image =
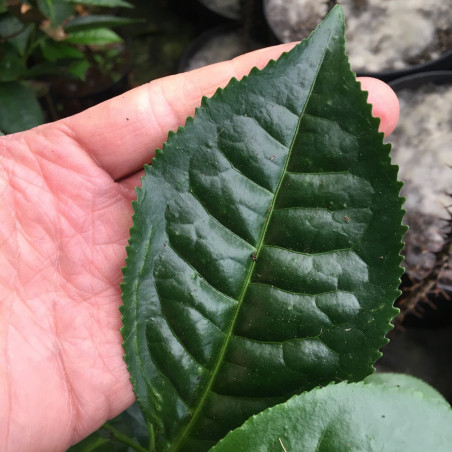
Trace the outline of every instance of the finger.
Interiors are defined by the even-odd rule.
[[[119,179],[135,172],[152,159],[155,149],[162,146],[167,137],[169,130],[175,130],[184,123],[187,115],[193,115],[196,107],[200,105],[202,96],[211,96],[218,87],[224,87],[232,77],[240,78],[249,72],[253,66],[264,67],[270,59],[277,59],[283,51],[289,50],[296,44],[292,43],[259,50],[236,58],[229,61],[220,63],[189,72],[156,80],[65,120],[75,138],[100,166],[106,170],[114,179]],[[398,102],[392,90],[385,83],[366,78],[364,82],[365,89],[370,89],[369,101],[373,103],[373,114],[382,117],[380,128],[388,133],[394,128],[398,117]],[[374,96],[373,89],[377,90]]]
[[[381,119],[379,130],[386,136],[393,132],[397,124],[399,117],[399,103],[396,95],[392,89],[385,83],[378,79],[367,77],[361,77],[357,79],[361,82],[361,87],[364,91],[368,91],[368,101],[372,106],[372,115]]]
[[[232,77],[240,78],[248,73],[254,65],[262,69],[269,60],[278,58],[282,52],[290,50],[296,43],[292,43],[258,50],[229,61],[216,64],[186,73],[179,74],[153,81],[74,116],[62,120],[71,131],[72,136],[92,157],[104,169],[116,180],[133,173],[151,161],[156,148],[161,147],[168,135],[169,130],[175,130],[184,123],[187,116],[194,114],[195,108],[200,105],[202,97],[212,95],[218,87],[224,87]]]

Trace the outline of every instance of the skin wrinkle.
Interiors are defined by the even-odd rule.
[[[6,364],[0,368],[0,376],[2,373],[6,384],[3,385],[2,391],[6,391],[6,399],[4,402],[6,406],[7,412],[11,413],[11,415],[7,417],[6,422],[0,423],[0,432],[3,426],[7,451],[10,437],[11,423],[13,418],[12,401],[12,395],[11,391],[12,385],[10,379],[11,371],[10,373],[11,364],[10,366],[9,347],[9,335],[10,311],[7,307],[6,300],[0,300],[0,326],[1,324],[0,333],[2,330],[5,337],[4,341],[5,347],[2,354],[3,356],[2,362]]]
[[[57,358],[62,375],[61,376],[66,388],[67,398],[67,412],[70,414],[67,422],[67,428],[71,433],[71,437],[75,437],[77,434],[77,419],[82,419],[81,412],[81,408],[78,402],[77,395],[71,382],[69,374],[66,369],[64,355],[61,350],[62,346],[61,341],[57,341],[56,347],[58,351]],[[52,312],[53,326],[55,338],[63,337],[58,327],[58,319],[56,315],[56,307],[54,299]]]
[[[117,190],[116,185],[107,189],[94,188],[84,195],[81,201],[77,203],[78,209],[74,209],[74,202],[68,202],[68,198],[64,194],[49,197],[48,194],[54,193],[55,185],[47,184],[43,186],[33,184],[40,190],[32,192],[26,180],[35,181],[35,175],[31,171],[13,191],[13,202],[16,206],[17,211],[25,211],[23,219],[16,218],[16,238],[21,237],[21,244],[16,244],[14,262],[17,268],[21,268],[21,275],[25,276],[32,269],[35,273],[30,281],[26,279],[22,281],[22,290],[25,296],[29,288],[35,287],[35,281],[39,282],[41,276],[47,272],[49,267],[46,255],[50,256],[55,253],[59,254],[67,241],[71,242],[81,239],[77,231],[84,222],[79,210],[86,211],[85,217],[89,224],[83,227],[86,231],[81,234],[85,243],[81,245],[90,255],[79,258],[92,262],[99,261],[97,257],[104,245],[96,243],[106,230],[110,232],[112,228],[103,223],[103,217],[109,216],[112,206],[117,206],[118,199],[127,202],[121,190]],[[80,429],[76,421],[85,417],[78,409],[77,395],[74,391],[63,355],[64,347],[60,344],[56,344],[57,354],[61,369],[61,381],[65,382],[67,389],[67,412],[72,415],[66,422],[71,428],[71,437],[82,437],[86,428],[81,421]],[[52,231],[44,223],[30,224],[24,228],[23,221],[29,220],[27,213],[29,209],[25,206],[32,204],[41,193],[47,194],[48,199],[45,203],[47,214],[45,218],[52,212],[60,212],[60,215],[50,215],[49,226],[54,224],[54,230],[74,231],[68,236],[50,237]],[[85,297],[92,307],[96,300],[94,293],[101,294],[111,290],[107,288],[108,282],[108,271],[104,274],[102,265],[90,267],[95,270],[93,275],[86,279],[86,283],[82,283],[82,287],[75,285],[77,294],[70,295],[80,297],[80,290],[85,290]],[[33,268],[27,266],[23,254],[26,248],[29,259],[29,251],[33,250],[32,255],[36,255],[36,251],[42,251],[40,243],[35,240],[41,236],[46,246],[51,238],[57,246],[52,250],[47,249],[42,257],[38,258],[39,265],[37,267],[35,258]],[[45,159],[40,156],[35,156],[35,162],[27,162],[28,168],[33,168],[34,172],[39,171],[36,178],[40,177],[43,183],[48,177],[42,169],[42,165]],[[28,316],[38,326],[39,320],[34,311],[34,303],[26,302],[21,304],[28,312]],[[101,315],[99,312],[102,308],[97,305],[91,315],[98,327],[92,331],[102,329]],[[28,343],[30,351],[40,347],[33,342],[29,342],[28,338],[24,336],[24,344]],[[106,360],[102,356],[99,360],[101,368],[108,369]],[[96,224],[100,220],[102,228],[95,232]],[[42,325],[42,334],[47,335],[46,325]],[[85,176],[81,182],[85,187],[88,180]],[[94,209],[98,209],[96,216],[89,215]],[[59,161],[53,161],[51,167],[58,166]],[[90,332],[90,342],[95,343],[95,339]],[[61,335],[57,327],[54,335]],[[96,196],[96,192],[103,192],[101,197]],[[124,209],[120,209],[116,214],[121,215]],[[46,288],[42,286],[40,292],[44,293]],[[16,178],[16,171],[13,171],[12,178]],[[108,340],[108,333],[102,341]],[[110,238],[107,243],[115,243]],[[119,325],[117,321],[115,326],[119,330]],[[66,279],[72,280],[69,274]],[[116,289],[114,295],[119,296]],[[55,307],[52,313],[55,317]],[[8,243],[12,243],[10,237]],[[117,414],[109,410],[110,413]]]

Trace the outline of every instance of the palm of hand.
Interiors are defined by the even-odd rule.
[[[118,183],[92,160],[61,127],[50,134],[35,132],[32,139],[11,141],[1,152],[0,174],[4,201],[0,208],[0,235],[1,239],[0,274],[0,327],[1,343],[7,344],[6,350],[0,350],[6,365],[0,372],[0,404],[8,410],[12,424],[0,423],[7,441],[0,449],[8,451],[8,443],[17,444],[17,435],[23,436],[30,425],[40,424],[42,438],[49,438],[49,445],[42,444],[39,450],[59,450],[86,435],[109,418],[117,414],[133,401],[127,370],[122,358],[119,311],[121,271],[124,262],[128,231],[131,225],[131,200],[134,196],[132,179]],[[54,432],[63,432],[56,447]],[[38,450],[30,444],[30,450]]]

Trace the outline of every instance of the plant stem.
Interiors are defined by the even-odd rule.
[[[129,437],[125,435],[108,423],[105,423],[102,427],[109,431],[110,431],[117,440],[131,447],[137,451],[140,452],[149,452],[149,451],[134,441]]]
[[[155,452],[155,436],[154,429],[152,423],[149,422],[148,424],[149,438],[149,451],[151,452]]]

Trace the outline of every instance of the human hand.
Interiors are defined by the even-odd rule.
[[[212,95],[218,86],[225,86],[232,76],[241,77],[256,65],[262,68],[270,58],[277,58],[290,44],[257,51],[228,62],[152,82],[75,116],[25,132],[0,138],[0,360],[0,451],[61,451],[80,440],[133,403],[134,397],[121,347],[120,288],[129,230],[132,224],[132,205],[144,163],[150,163],[155,149],[165,141],[169,130],[176,130],[200,103],[202,95]],[[382,117],[381,128],[387,134],[394,128],[398,117],[398,102],[392,91],[384,83],[371,79],[362,79],[363,88],[370,91],[369,101],[374,104],[374,115]]]

